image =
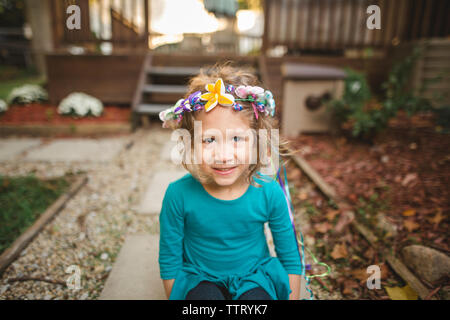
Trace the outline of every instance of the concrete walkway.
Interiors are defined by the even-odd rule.
[[[162,281],[159,276],[158,252],[159,252],[159,235],[135,234],[127,237],[100,296],[99,300],[162,300],[166,299]]]
[[[0,139],[0,161],[10,161],[16,159],[23,152],[37,146],[41,145],[41,139],[35,138],[6,138]]]
[[[181,169],[176,169],[172,171],[165,170],[167,171],[156,172],[151,179],[146,192],[143,198],[137,211],[141,214],[158,215],[160,214],[162,202],[167,188],[170,183],[177,180],[183,176],[188,172],[186,171],[181,171]]]
[[[106,162],[110,161],[116,157],[118,153],[122,150],[129,139],[121,137],[116,138],[104,138],[98,139],[82,138],[78,139],[66,138],[55,139],[46,144],[41,138],[6,138],[0,139],[0,161],[27,161],[31,162],[35,161],[52,162],[84,162],[88,161],[99,162]]]

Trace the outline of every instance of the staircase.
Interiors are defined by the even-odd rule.
[[[152,55],[147,55],[144,61],[139,80],[132,107],[132,127],[135,131],[140,121],[145,122],[147,117],[153,115],[157,115],[162,111],[172,106],[181,98],[186,94],[187,88],[186,84],[189,78],[199,73],[200,67],[188,67],[156,66],[152,65]]]
[[[135,94],[132,105],[132,126],[133,132],[141,123],[145,124],[148,120],[148,116],[157,116],[162,111],[172,106],[180,99],[184,97],[187,91],[187,84],[190,78],[198,74],[201,67],[213,66],[214,64],[232,60],[238,66],[242,66],[248,68],[258,76],[260,76],[258,61],[252,57],[233,56],[223,56],[219,57],[215,56],[197,55],[169,54],[171,55],[148,53],[144,59]]]

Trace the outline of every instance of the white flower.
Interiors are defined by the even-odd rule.
[[[71,94],[64,99],[63,99],[58,107],[58,113],[63,114],[69,114],[72,112],[79,116],[86,116],[90,113],[95,116],[100,116],[103,111],[103,106],[102,102],[98,99],[83,93],[76,92]]]
[[[350,88],[352,93],[355,93],[359,91],[361,87],[361,83],[358,81],[356,81],[351,84],[351,88]]]
[[[16,103],[21,104],[28,104],[34,102],[40,101],[47,100],[48,96],[46,91],[38,85],[23,85],[23,86],[15,88],[12,90],[7,99],[7,102],[10,104]]]
[[[0,112],[4,112],[8,109],[8,105],[7,104],[4,100],[0,99]]]

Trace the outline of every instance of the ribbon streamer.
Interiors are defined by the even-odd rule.
[[[284,164],[276,171],[271,157],[270,161],[272,166],[273,172],[276,172],[273,178],[275,178],[280,185],[283,191],[288,207],[289,214],[292,226],[296,240],[297,249],[301,254],[301,265],[302,269],[301,274],[305,277],[306,283],[306,289],[311,297],[302,300],[314,300],[314,295],[310,288],[310,279],[317,277],[324,277],[328,276],[331,272],[331,268],[326,264],[322,262],[318,261],[314,254],[307,248],[306,249],[311,256],[315,264],[323,266],[327,268],[327,271],[321,274],[306,275],[306,270],[311,270],[312,268],[311,264],[305,265],[305,249],[302,231],[300,229],[299,236],[296,231],[293,212],[295,212],[290,195],[288,182],[287,177],[286,168]],[[282,179],[281,174],[281,170],[283,167],[284,179]],[[301,246],[301,251],[299,246],[299,242]]]

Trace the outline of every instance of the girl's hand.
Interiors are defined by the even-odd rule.
[[[290,288],[292,291],[289,297],[289,300],[299,300],[300,298],[301,278],[301,276],[300,275],[292,274],[288,274],[289,278]]]
[[[175,279],[171,279],[169,280],[163,280],[164,287],[166,294],[167,299],[171,298],[170,297],[171,292]]]

